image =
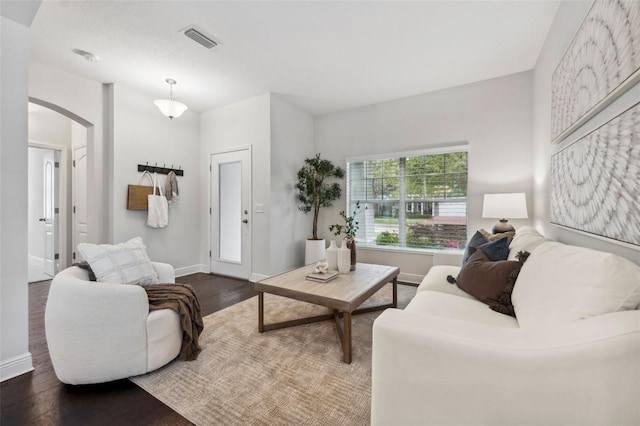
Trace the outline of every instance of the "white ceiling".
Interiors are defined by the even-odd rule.
[[[175,98],[197,111],[203,111],[268,92],[276,93],[315,116],[533,69],[559,3],[555,1],[165,1],[62,1],[46,0],[41,5],[31,27],[33,60],[102,82],[113,82],[147,93],[151,100],[168,96],[167,76],[178,81],[174,91]],[[211,52],[184,36],[180,31],[192,24],[223,44]],[[91,52],[101,59],[92,64],[71,51],[75,48]]]

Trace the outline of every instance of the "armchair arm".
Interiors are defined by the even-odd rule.
[[[165,263],[155,262],[151,262],[159,277],[159,282],[164,284],[169,283],[175,283],[175,271],[172,265]]]
[[[110,283],[93,283],[80,278],[87,273],[74,266],[59,273],[52,281],[45,313],[45,330],[50,354],[56,374],[61,381],[70,384],[99,383],[145,373],[147,368],[146,339],[146,320],[149,312],[148,299],[145,291],[141,286]]]
[[[372,425],[399,424],[618,424],[639,424],[640,418],[640,311],[619,312],[559,325],[555,328],[513,329],[494,327],[463,321],[388,309],[375,320],[373,330],[372,402]]]

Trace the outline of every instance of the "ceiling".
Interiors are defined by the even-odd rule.
[[[203,111],[268,92],[275,93],[314,116],[400,98],[533,69],[559,4],[555,1],[170,1],[66,1],[44,0],[31,26],[32,60],[101,82],[121,84],[149,95],[150,101],[169,96],[165,78],[175,78],[174,97],[194,110]],[[210,51],[181,34],[187,26],[194,26],[222,44]],[[87,51],[99,57],[99,62],[92,63],[73,53],[72,48]]]

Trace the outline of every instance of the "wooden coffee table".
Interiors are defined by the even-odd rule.
[[[343,350],[343,362],[351,364],[352,354],[351,319],[353,315],[389,308],[397,308],[397,277],[399,273],[399,267],[358,263],[355,270],[347,274],[342,274],[334,280],[324,283],[315,282],[306,280],[306,276],[314,270],[314,264],[293,270],[256,282],[255,289],[258,293],[259,300],[258,327],[260,333],[276,329],[334,319]],[[269,324],[264,324],[264,292],[327,307],[333,310],[333,313]],[[358,309],[360,305],[368,299],[388,282],[393,282],[393,301],[389,304]],[[343,319],[342,324],[339,317]]]

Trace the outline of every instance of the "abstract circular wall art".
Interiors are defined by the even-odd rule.
[[[640,249],[640,102],[592,132],[553,155],[551,159],[551,180],[550,219],[551,223],[582,231],[638,246]]]
[[[618,96],[640,80],[640,0],[596,0],[587,15],[567,49],[552,76],[552,101],[551,138],[554,143],[561,140],[605,107]]]

